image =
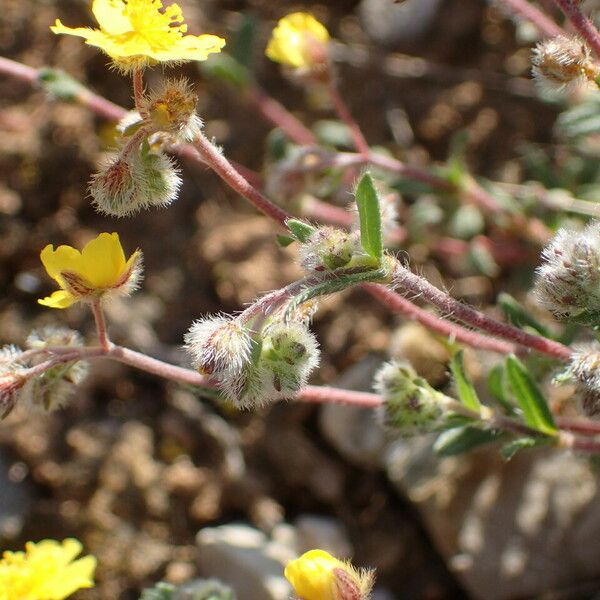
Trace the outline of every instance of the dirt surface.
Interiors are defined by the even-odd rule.
[[[162,578],[180,582],[196,574],[194,536],[201,527],[243,520],[267,530],[307,512],[336,517],[348,530],[358,564],[378,567],[378,581],[399,598],[445,599],[466,597],[430,543],[412,507],[391,490],[383,474],[352,466],[329,446],[317,431],[315,407],[284,404],[252,414],[238,414],[206,401],[199,403],[190,392],[119,365],[97,362],[72,405],[48,417],[17,413],[0,426],[0,450],[11,462],[10,478],[30,484],[33,504],[22,532],[6,546],[17,549],[28,539],[78,537],[99,560],[97,588],[77,595],[82,599],[136,599],[142,586]],[[182,164],[185,184],[178,200],[169,209],[144,212],[134,218],[115,220],[96,214],[86,196],[86,185],[112,135],[110,126],[82,107],[49,101],[41,91],[0,75],[0,336],[2,343],[22,344],[31,328],[62,322],[93,339],[93,323],[84,308],[53,312],[35,303],[52,288],[39,263],[39,252],[47,243],[80,245],[98,231],[118,231],[126,250],[144,249],[145,281],[139,294],[109,309],[110,331],[115,341],[185,365],[181,338],[193,320],[206,312],[237,310],[261,292],[284,285],[298,276],[294,250],[276,248],[273,226],[232,195],[210,171]],[[462,128],[472,133],[467,157],[474,172],[496,178],[516,168],[517,147],[524,140],[549,143],[554,111],[534,98],[528,78],[527,51],[515,43],[513,25],[481,0],[447,0],[424,39],[385,48],[365,37],[354,13],[358,2],[293,3],[293,8],[312,8],[323,18],[337,38],[348,43],[339,63],[343,92],[370,141],[421,163],[446,159],[452,134]],[[128,80],[108,68],[104,57],[74,38],[52,36],[47,27],[57,16],[70,25],[88,23],[86,1],[3,0],[0,19],[0,54],[35,67],[57,66],[118,104],[131,104]],[[395,320],[358,292],[325,302],[314,323],[325,352],[316,382],[330,382],[370,352],[385,353]],[[269,126],[234,94],[188,67],[176,70],[198,82],[200,115],[230,158],[260,171]],[[250,1],[181,2],[192,26],[227,36],[240,11],[253,10],[260,22],[260,44],[264,44],[273,20],[292,7],[260,0]],[[257,48],[257,76],[263,86],[308,123],[331,116],[330,111],[307,108],[303,94],[263,58]],[[430,69],[421,77],[405,76],[394,67],[398,52],[425,59]],[[394,139],[393,124],[401,109],[415,139],[401,148]],[[493,299],[493,287],[485,284],[475,300],[485,302]],[[149,86],[163,74],[158,68],[148,75]],[[236,466],[236,452],[243,456],[245,467]],[[458,269],[455,280],[471,274]]]

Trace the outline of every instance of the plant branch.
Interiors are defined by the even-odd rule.
[[[368,143],[359,126],[353,117],[345,101],[341,95],[336,83],[333,79],[329,84],[329,94],[336,112],[340,118],[346,125],[349,129],[355,146],[358,152],[367,160],[371,151]]]
[[[584,38],[587,43],[594,51],[597,56],[600,57],[600,33],[590,18],[584,14],[580,6],[580,0],[555,0],[555,2],[570,21],[579,34]]]
[[[553,37],[565,34],[564,30],[541,10],[526,0],[501,0],[501,3],[505,5],[508,10],[514,14],[523,18],[533,24],[544,37]]]
[[[96,327],[96,331],[100,347],[107,353],[110,349],[112,344],[109,339],[106,323],[103,310],[100,299],[98,298],[92,302],[91,307],[93,314]]]

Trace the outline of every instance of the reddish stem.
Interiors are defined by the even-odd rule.
[[[135,68],[132,74],[133,86],[135,108],[140,114],[143,118],[146,116],[143,112],[142,108],[144,99],[144,91],[143,72],[143,68]]]
[[[332,81],[329,86],[329,94],[335,109],[341,120],[347,125],[350,130],[354,144],[357,150],[363,157],[368,158],[370,154],[370,147],[359,126],[354,119],[349,109],[341,95],[335,81]]]
[[[555,2],[571,22],[575,28],[593,50],[600,58],[600,33],[590,18],[583,13],[579,5],[579,0],[555,0]]]
[[[576,419],[561,417],[556,417],[555,419],[558,426],[562,430],[590,436],[600,436],[600,422],[596,421],[581,419]]]
[[[242,176],[216,147],[201,133],[194,145],[203,161],[220,176],[226,184],[256,207],[258,210],[285,227],[285,222],[293,216],[282,209],[268,199],[257,190]]]
[[[540,32],[544,37],[553,37],[565,34],[564,30],[543,12],[526,0],[500,0],[511,12],[522,17],[533,24]]]
[[[96,327],[96,331],[100,346],[106,353],[111,349],[111,343],[108,336],[107,328],[103,310],[101,304],[101,300],[99,299],[93,301],[91,305]]]
[[[269,122],[278,127],[294,142],[300,145],[305,145],[312,146],[317,144],[317,140],[313,132],[309,129],[293,115],[281,104],[266,93],[259,86],[252,86],[247,89],[246,96],[249,101],[254,105],[262,116]]]
[[[422,309],[398,294],[381,285],[367,283],[362,285],[365,290],[392,310],[420,323],[438,334],[448,337],[472,347],[504,354],[510,354],[515,352],[515,345],[492,337],[485,336],[454,323],[440,318]]]
[[[394,273],[394,283],[401,289],[403,294],[408,294],[423,298],[438,308],[443,314],[484,331],[492,335],[540,352],[565,362],[571,359],[572,352],[569,347],[544,337],[530,334],[519,329],[491,318],[472,307],[462,303],[443,292],[424,279],[403,267],[398,263]]]

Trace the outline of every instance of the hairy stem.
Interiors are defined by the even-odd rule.
[[[585,39],[588,44],[594,51],[597,56],[600,57],[600,33],[589,17],[584,14],[580,6],[580,0],[555,0],[555,2],[571,22],[580,35]]]
[[[354,119],[345,101],[341,95],[336,83],[333,79],[329,85],[329,94],[336,112],[342,121],[346,124],[349,129],[355,146],[358,152],[367,160],[370,153],[370,147],[358,124]]]
[[[96,332],[100,346],[106,353],[111,349],[111,343],[109,339],[106,323],[103,310],[101,303],[101,299],[98,298],[92,302],[91,307],[93,314],[96,327]]]
[[[548,37],[554,37],[565,33],[563,29],[543,12],[527,0],[501,0],[501,3],[505,5],[509,11],[516,15],[521,17],[530,22],[536,27],[543,36]]]
[[[143,118],[148,116],[142,113],[144,112],[142,109],[144,97],[144,92],[143,69],[141,68],[135,68],[132,74],[133,85],[133,89],[135,108],[140,114]]]

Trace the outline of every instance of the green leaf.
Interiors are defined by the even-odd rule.
[[[229,54],[223,52],[211,55],[208,60],[202,62],[200,68],[203,74],[208,77],[216,79],[237,89],[242,89],[248,84],[249,76],[249,72],[245,67]]]
[[[513,414],[515,410],[515,407],[510,397],[510,391],[507,379],[505,366],[501,363],[494,366],[490,371],[487,378],[488,391],[496,402],[509,414]]]
[[[367,173],[361,179],[356,189],[355,196],[359,214],[361,237],[361,245],[366,253],[380,263],[383,256],[383,244],[381,218],[378,195],[371,175]]]
[[[38,79],[43,88],[51,95],[60,100],[67,102],[73,102],[77,100],[79,96],[85,89],[83,85],[73,78],[62,71],[50,68],[43,68],[39,70]]]
[[[524,364],[517,358],[513,354],[507,358],[506,363],[508,380],[516,400],[523,413],[524,420],[527,425],[547,435],[556,435],[557,429],[554,420],[547,403],[542,393]]]
[[[295,219],[289,219],[286,221],[286,225],[294,237],[299,241],[303,243],[307,241],[310,236],[316,231],[316,228],[309,224],[303,221]]]
[[[448,430],[439,435],[433,446],[434,452],[440,456],[451,456],[463,453],[473,448],[487,444],[495,441],[504,433],[497,430],[486,430],[471,426],[465,426]]]
[[[465,372],[464,365],[464,350],[460,350],[453,355],[450,365],[450,367],[454,380],[459,400],[464,406],[473,411],[479,413],[481,408],[481,404],[478,398],[475,388]]]
[[[253,60],[255,56],[255,46],[258,20],[254,14],[250,13],[243,13],[234,33],[234,39],[228,42],[228,46],[230,47],[232,56],[242,67],[251,70],[253,66]]]
[[[536,439],[536,438],[525,437],[514,440],[503,446],[500,452],[501,456],[507,461],[511,459],[521,450],[531,448],[538,446],[543,442],[545,443],[545,440]]]
[[[280,234],[277,234],[276,237],[277,243],[282,247],[287,247],[296,241],[295,237],[288,236]]]
[[[517,300],[508,293],[503,292],[498,295],[498,303],[508,319],[511,323],[521,328],[525,326],[531,328],[544,337],[552,338],[550,332],[533,317]]]

